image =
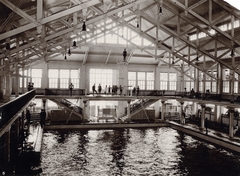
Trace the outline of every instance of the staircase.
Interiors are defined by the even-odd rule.
[[[131,117],[143,110],[147,107],[154,103],[158,101],[158,99],[141,99],[134,102],[134,103],[130,105],[130,118],[128,117],[127,112],[127,106],[125,109],[125,114],[123,116],[119,117],[119,122],[126,122],[131,120]],[[153,91],[149,94],[146,96],[157,96],[159,95],[159,91],[153,90],[155,91]]]
[[[82,108],[65,99],[49,99],[54,102],[60,106],[64,107],[67,110],[72,114],[73,114],[79,117],[83,120],[83,112]]]

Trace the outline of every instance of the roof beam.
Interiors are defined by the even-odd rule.
[[[86,65],[85,64],[87,60],[89,49],[89,47],[86,47],[86,49],[84,57],[82,64],[82,65]]]
[[[37,21],[32,17],[30,16],[26,13],[10,2],[11,1],[5,0],[0,0],[0,2],[1,2],[6,6],[12,10],[14,12],[21,16],[26,20],[35,24],[35,25],[39,25],[41,24],[37,22],[39,21]]]
[[[110,49],[108,53],[108,55],[105,62],[105,65],[107,65],[110,55],[112,51],[112,49]]]

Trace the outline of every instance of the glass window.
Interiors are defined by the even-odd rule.
[[[147,78],[146,83],[147,81],[147,85],[146,89],[149,90],[154,90],[154,73],[152,72],[147,72]]]
[[[238,81],[234,81],[234,93],[238,93]]]
[[[79,85],[79,76],[80,70],[71,70],[70,75],[71,81],[70,81],[74,86],[74,88],[80,88]]]
[[[58,71],[59,73],[58,69],[49,69],[48,75],[49,79],[49,88],[58,88],[58,76],[59,78]]]
[[[160,90],[168,90],[168,73],[160,73]]]
[[[136,87],[136,72],[128,72],[128,86],[129,86],[133,87],[131,88]]]
[[[41,83],[42,73],[42,69],[32,69],[31,75],[32,79],[32,83],[34,84],[34,88],[41,88]]]
[[[23,70],[25,71],[20,70],[19,74],[20,73],[19,87],[22,88],[22,86],[26,88],[27,86],[27,71],[29,70]]]
[[[217,85],[216,87],[217,83],[218,82],[212,82],[212,92],[216,93],[216,89]]]
[[[211,82],[210,81],[206,81],[205,84],[205,90],[210,90],[211,93]]]
[[[177,74],[175,73],[169,73],[169,90],[176,90],[177,88]]]
[[[139,88],[144,90],[145,88],[145,72],[138,72],[137,76],[138,78],[138,84]]]
[[[97,90],[98,85],[100,84],[102,87],[102,89],[103,91],[106,85],[108,86],[111,86],[111,88],[113,84],[113,80],[114,70],[108,69],[90,69],[90,79],[89,90],[92,90],[92,86],[95,84]]]
[[[69,78],[70,74],[69,76],[69,70],[61,69],[60,72],[60,88],[68,88],[69,86]]]
[[[229,93],[229,81],[223,81],[223,92],[225,93]]]

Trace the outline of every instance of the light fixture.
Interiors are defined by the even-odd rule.
[[[199,57],[197,55],[196,60],[197,63],[199,61]]]
[[[67,60],[67,57],[65,53],[64,61],[65,60]]]
[[[231,50],[231,55],[229,56],[234,57],[235,56],[234,49]]]
[[[71,51],[69,47],[68,53],[69,57],[71,55]]]
[[[78,47],[77,46],[76,41],[73,41],[73,46],[72,46],[74,49]]]
[[[159,10],[159,14],[160,14],[164,13],[162,11],[162,6],[160,6]]]
[[[86,25],[84,20],[82,27],[82,31],[86,31]]]
[[[173,58],[172,60],[172,64],[175,64],[175,62]]]
[[[126,48],[124,48],[123,55],[124,62],[126,62],[126,58],[127,54]]]

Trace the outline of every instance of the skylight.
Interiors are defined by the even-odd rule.
[[[225,2],[227,2],[231,5],[239,10],[240,10],[240,4],[238,0],[225,0]]]

